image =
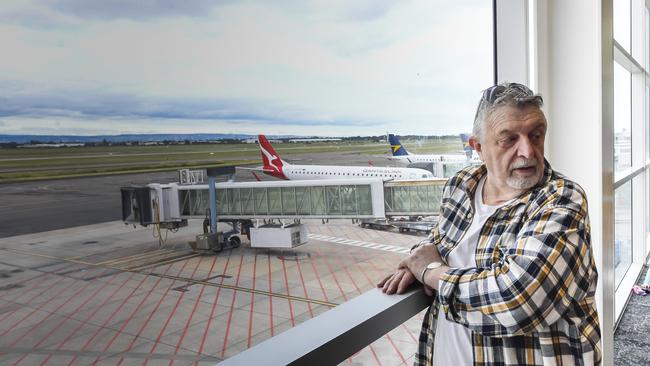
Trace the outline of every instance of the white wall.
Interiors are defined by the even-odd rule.
[[[537,80],[539,84],[538,90],[544,97],[549,128],[547,139],[547,157],[553,167],[579,183],[585,190],[588,197],[593,249],[599,272],[599,278],[597,299],[603,339],[603,365],[613,365],[614,297],[613,230],[613,81],[612,0],[549,0],[536,2],[538,34],[536,38],[538,61]]]

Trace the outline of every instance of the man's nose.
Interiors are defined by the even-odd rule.
[[[530,140],[527,136],[521,136],[518,142],[517,151],[518,156],[528,159],[530,158],[534,155],[534,151],[533,146]]]

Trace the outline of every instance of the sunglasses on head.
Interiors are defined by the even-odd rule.
[[[533,95],[532,91],[526,86],[522,84],[516,83],[510,83],[507,88],[505,85],[499,84],[490,87],[484,90],[483,93],[482,99],[492,105],[498,98],[502,96],[503,92],[509,87],[509,89],[514,90],[520,94],[518,97],[524,97]]]

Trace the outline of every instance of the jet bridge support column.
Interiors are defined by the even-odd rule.
[[[216,181],[216,177],[208,174],[209,195],[209,199],[210,233],[212,234],[216,233],[217,222],[216,211],[216,190],[215,185]]]
[[[239,237],[233,237],[231,241],[230,236],[236,232],[234,224],[232,230],[225,234],[217,231],[217,215],[216,192],[216,176],[228,176],[230,182],[235,172],[235,166],[226,166],[221,167],[207,168],[206,171],[208,178],[209,208],[210,232],[203,235],[198,235],[196,239],[196,249],[209,249],[219,251],[225,248],[227,249],[239,246],[240,242]]]

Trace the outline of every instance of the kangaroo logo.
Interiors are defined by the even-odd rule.
[[[280,172],[279,171],[279,164],[273,162],[280,159],[275,155],[270,153],[262,146],[260,146],[261,150],[269,164],[268,165],[274,169],[274,171]]]

